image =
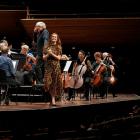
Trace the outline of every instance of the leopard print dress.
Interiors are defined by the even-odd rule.
[[[51,95],[56,96],[60,96],[62,92],[62,81],[61,70],[60,61],[51,56],[49,56],[46,61],[45,63],[45,67],[44,82],[44,87],[46,92],[48,91]],[[50,47],[53,53],[57,55],[61,55],[62,54],[62,50],[57,50],[55,46],[52,46]]]

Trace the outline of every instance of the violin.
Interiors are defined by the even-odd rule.
[[[26,61],[23,67],[23,69],[27,71],[31,71],[32,69],[33,63],[35,65],[36,64],[36,60],[35,59],[31,54],[27,54],[26,59]]]

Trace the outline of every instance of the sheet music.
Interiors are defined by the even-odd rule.
[[[16,61],[13,60],[12,62],[15,70],[16,67]]]
[[[19,62],[19,60],[12,60],[13,66],[15,70],[16,71],[17,71],[17,67]]]
[[[71,65],[72,61],[66,61],[65,67],[64,67],[63,71],[66,72],[68,71]]]

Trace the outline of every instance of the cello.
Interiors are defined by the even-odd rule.
[[[103,74],[107,69],[105,64],[103,63],[106,58],[104,58],[100,63],[96,69],[97,70],[93,71],[93,76],[91,80],[91,84],[94,86],[100,86],[102,84],[103,80]]]
[[[112,67],[109,79],[109,83],[112,85],[114,85],[116,83],[116,79],[114,75],[115,69],[113,65],[112,64],[113,69]]]
[[[83,84],[84,80],[83,79],[83,75],[86,71],[87,69],[87,65],[86,67],[85,62],[88,56],[86,56],[81,64],[81,65],[74,64],[76,65],[74,66],[71,78],[69,82],[69,87],[72,88],[76,89],[80,88]]]
[[[109,62],[111,63],[110,68],[110,74],[109,83],[112,85],[114,85],[116,82],[117,81],[114,75],[115,71],[115,65],[116,65],[114,61],[112,59],[112,55],[109,55]]]
[[[62,75],[62,80],[63,88],[68,88],[69,86],[69,82],[71,78],[70,73],[66,72],[63,72]]]

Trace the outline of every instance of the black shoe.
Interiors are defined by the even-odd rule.
[[[85,97],[87,102],[88,100],[89,102],[89,97]]]
[[[103,95],[98,96],[99,98],[103,99],[107,96]]]
[[[66,100],[70,101],[71,99],[71,97],[67,97]]]
[[[117,97],[117,95],[113,95],[113,98]]]
[[[5,105],[9,105],[9,101],[10,103],[9,99],[5,99],[5,103],[4,101]]]
[[[84,94],[82,97],[81,95],[81,99],[85,99],[86,98]]]

